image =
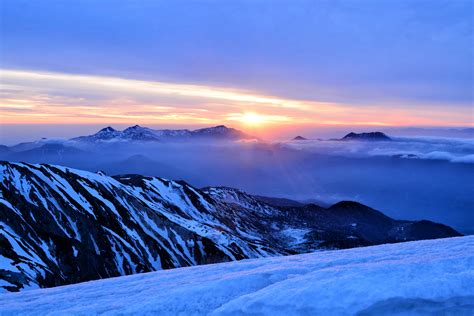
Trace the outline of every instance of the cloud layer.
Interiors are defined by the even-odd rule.
[[[397,137],[392,140],[394,141],[380,142],[336,141],[326,140],[328,141],[317,140],[297,141],[287,142],[286,145],[295,148],[320,154],[341,156],[348,157],[371,157],[382,156],[409,159],[443,160],[458,163],[474,163],[474,139],[470,139],[433,137]]]

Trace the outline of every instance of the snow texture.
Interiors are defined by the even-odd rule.
[[[170,315],[293,315],[474,315],[474,236],[462,237],[384,245],[346,250],[325,251],[293,256],[266,258],[161,271],[46,289],[38,289],[0,295],[0,315],[34,314],[49,315],[139,314]]]

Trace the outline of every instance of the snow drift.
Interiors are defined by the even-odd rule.
[[[264,315],[289,315],[293,314],[314,315],[417,315],[421,314],[474,315],[474,236],[375,246],[346,250],[328,251],[282,257],[256,259],[161,271],[60,287],[5,294],[0,295],[0,311],[1,315],[20,314],[68,314],[91,315],[101,313],[109,315],[122,314],[154,314],[161,315],[190,314],[237,315],[241,314]]]

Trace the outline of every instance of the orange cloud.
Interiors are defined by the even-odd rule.
[[[11,70],[1,70],[2,90],[0,96],[0,111],[1,123],[6,124],[32,123],[53,124],[86,124],[90,123],[119,124],[220,124],[227,121],[246,127],[260,127],[268,129],[291,125],[442,125],[473,126],[472,110],[454,105],[450,108],[420,104],[411,106],[387,105],[380,107],[337,103],[319,102],[315,100],[301,100],[265,95],[264,93],[212,86],[137,80],[113,77]]]

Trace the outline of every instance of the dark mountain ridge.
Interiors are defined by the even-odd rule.
[[[295,137],[291,140],[296,141],[303,141],[308,139],[306,138],[298,135],[298,136]]]
[[[346,141],[356,140],[361,141],[391,141],[392,139],[385,134],[381,132],[356,133],[352,132],[343,137],[341,140]]]
[[[303,253],[319,249],[335,249],[420,239],[449,237],[461,235],[447,226],[427,221],[400,221],[392,219],[371,208],[355,202],[341,202],[326,208],[314,204],[278,206],[276,201],[270,205],[261,199],[232,188],[216,187],[197,189],[184,182],[137,175],[108,176],[59,166],[0,162],[0,257],[2,264],[0,271],[1,288],[11,292],[33,287],[48,287],[122,275],[203,264],[269,256]]]

